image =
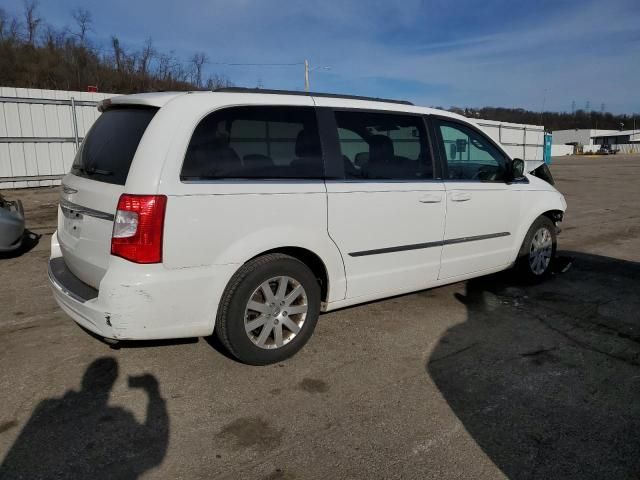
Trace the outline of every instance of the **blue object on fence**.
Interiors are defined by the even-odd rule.
[[[551,152],[552,148],[552,135],[548,133],[544,133],[544,145],[543,156],[544,162],[549,166],[552,162]]]

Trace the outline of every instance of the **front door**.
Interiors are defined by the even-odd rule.
[[[445,279],[496,268],[508,264],[513,258],[513,237],[520,211],[520,195],[506,183],[509,159],[488,137],[478,130],[461,122],[436,118],[434,122],[441,155],[446,160],[443,173],[446,192],[446,222],[439,279]]]

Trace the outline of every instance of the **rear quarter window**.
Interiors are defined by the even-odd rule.
[[[133,158],[142,137],[148,126],[158,109],[146,107],[128,107],[124,108],[113,108],[106,111],[98,118],[89,131],[76,155],[71,170],[71,174],[102,182],[121,185],[125,184]]]
[[[324,169],[319,135],[315,112],[312,107],[266,106],[250,106],[248,107],[235,107],[216,111],[204,118],[196,128],[190,141],[185,157],[181,174],[182,181],[217,179],[323,179]]]

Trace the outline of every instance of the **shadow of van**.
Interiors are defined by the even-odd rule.
[[[640,478],[640,311],[640,263],[570,252],[575,258],[572,270],[537,286],[515,287],[508,273],[468,281],[465,294],[457,297],[468,309],[467,321],[448,330],[428,359],[427,370],[464,427],[496,465],[511,479],[552,478]]]

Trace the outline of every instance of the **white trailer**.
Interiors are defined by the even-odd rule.
[[[532,171],[544,162],[544,135],[545,131],[543,126],[511,123],[490,120],[478,119],[477,124],[490,136],[496,141],[500,143],[513,158],[519,158],[526,161],[527,171]]]

